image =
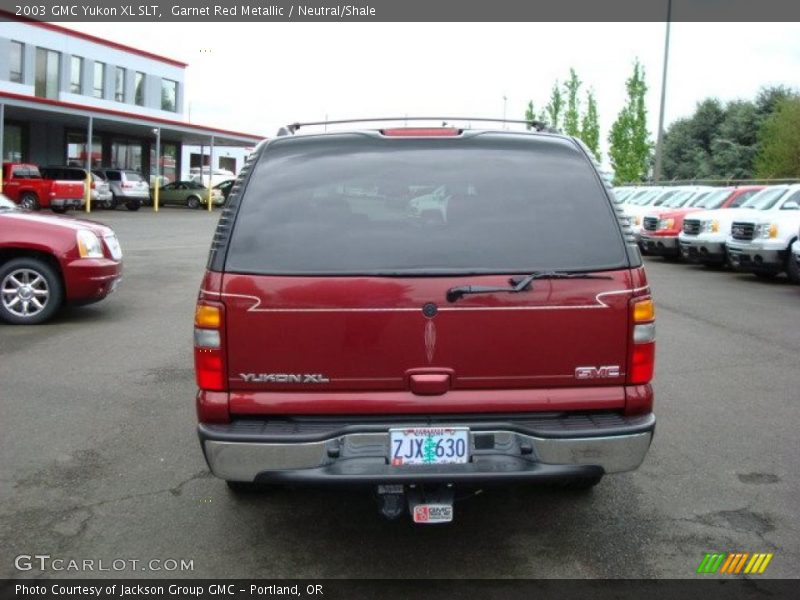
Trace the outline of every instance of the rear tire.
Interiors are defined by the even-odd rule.
[[[763,271],[755,271],[754,273],[756,277],[766,280],[772,280],[776,278],[777,277],[777,273],[773,272]]]
[[[261,484],[254,482],[247,482],[226,480],[227,487],[232,494],[236,496],[244,496],[267,492],[275,488],[267,484]]]
[[[19,205],[22,208],[33,211],[37,211],[40,210],[40,206],[37,195],[33,193],[28,192],[24,193],[20,196]]]
[[[584,491],[589,490],[598,484],[603,479],[603,475],[596,475],[592,476],[587,476],[570,478],[561,483],[559,487],[564,490],[571,491]]]
[[[137,211],[139,210],[141,206],[141,202],[137,200],[132,200],[127,202],[126,203],[126,208],[130,211]]]
[[[67,208],[63,207],[51,207],[51,211],[58,214],[62,214],[66,213]]]
[[[187,200],[187,204],[188,208],[193,209],[198,209],[200,206],[200,200],[198,197],[194,196],[190,196]]]
[[[800,284],[800,266],[796,260],[795,260],[791,250],[791,242],[787,250],[786,265],[786,270],[787,276],[791,283]]]
[[[60,276],[56,269],[43,260],[31,257],[22,257],[8,261],[0,267],[0,319],[13,324],[38,324],[50,319],[62,304],[64,292]]]

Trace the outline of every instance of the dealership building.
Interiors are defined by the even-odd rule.
[[[238,172],[244,156],[264,137],[190,123],[185,117],[185,63],[45,22],[17,20],[4,13],[0,22],[0,123],[3,161],[21,161],[44,165],[69,165],[100,167],[131,169],[155,177],[159,161],[162,175],[170,181],[186,177],[190,168],[210,165]],[[91,138],[91,152],[86,148]]]

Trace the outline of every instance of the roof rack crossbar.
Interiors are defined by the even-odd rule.
[[[388,121],[442,121],[443,127],[450,121],[485,122],[523,124],[540,132],[547,132],[556,133],[557,131],[549,126],[548,124],[538,120],[522,120],[498,118],[470,117],[405,117],[368,118],[304,122],[297,122],[289,124],[278,131],[278,136],[288,135],[292,135],[302,127],[313,126],[322,126],[343,124],[366,123]]]

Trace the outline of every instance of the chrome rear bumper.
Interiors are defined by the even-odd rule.
[[[520,432],[516,426],[505,429],[470,423],[450,423],[470,427],[470,463],[461,465],[393,466],[389,464],[389,429],[400,425],[385,425],[385,431],[351,431],[318,439],[293,442],[285,439],[279,441],[271,440],[269,435],[231,433],[235,426],[226,429],[225,425],[200,425],[199,432],[205,457],[213,474],[228,481],[271,481],[301,483],[315,483],[448,482],[505,482],[550,479],[593,472],[612,473],[634,470],[643,462],[654,433],[655,417],[651,414],[635,419],[615,432],[607,427],[597,427],[597,436],[586,430],[573,435],[562,431],[552,435]]]

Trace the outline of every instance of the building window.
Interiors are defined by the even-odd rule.
[[[177,82],[166,79],[162,79],[161,106],[162,110],[177,112]]]
[[[118,102],[124,102],[125,98],[125,68],[117,67],[115,71],[115,100]]]
[[[23,54],[24,47],[22,43],[14,41],[11,41],[10,54],[10,82],[23,83]]]
[[[162,180],[162,183],[174,182],[177,178],[178,148],[177,144],[169,143],[161,143],[161,175],[166,181]],[[150,176],[151,184],[155,182],[155,178],[157,173],[155,153],[155,143],[152,142],[150,152]]]
[[[233,157],[224,157],[220,156],[219,159],[219,168],[230,171],[233,173],[236,173],[236,159]]]
[[[12,124],[6,122],[3,132],[3,156],[0,158],[5,161],[16,162],[22,162],[25,158],[25,139],[22,125]]]
[[[83,58],[76,56],[71,56],[70,79],[70,92],[74,94],[82,94],[82,82]]]
[[[111,147],[111,168],[133,170],[138,172],[142,172],[142,165],[143,145],[140,141],[126,140],[113,140]]]
[[[145,77],[144,73],[140,72],[136,72],[135,75],[134,85],[135,83],[134,98],[135,104],[139,106],[144,106],[144,95]]]
[[[37,47],[36,52],[35,87],[34,92],[36,96],[51,99],[57,99],[58,95],[58,89],[59,67],[60,56],[57,52]]]
[[[95,61],[94,66],[93,89],[93,94],[95,98],[104,98],[105,73],[105,63]]]
[[[67,149],[67,164],[70,166],[85,167],[87,159],[86,138],[86,133],[80,132],[68,132],[66,137]],[[102,164],[101,155],[102,149],[100,136],[93,136],[91,161],[92,167],[98,167]]]

